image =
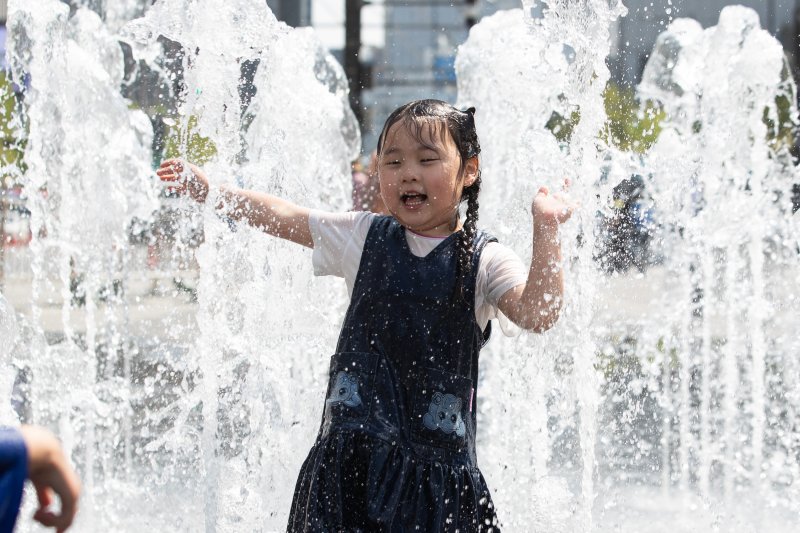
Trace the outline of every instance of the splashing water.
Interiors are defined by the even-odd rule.
[[[262,526],[267,511],[269,528],[283,528],[290,504],[294,479],[306,449],[301,443],[311,443],[316,422],[309,415],[298,425],[300,414],[313,413],[324,386],[323,346],[332,346],[337,312],[342,310],[341,292],[313,278],[308,255],[293,245],[266,238],[258,232],[241,226],[233,234],[227,224],[217,218],[208,202],[203,216],[206,242],[196,253],[200,267],[197,358],[194,368],[203,378],[185,406],[201,405],[204,498],[206,527],[256,529]],[[346,98],[344,77],[308,30],[292,30],[276,20],[262,1],[210,2],[201,8],[178,2],[156,4],[146,15],[126,28],[145,42],[162,33],[190,51],[184,59],[187,96],[178,113],[198,117],[199,132],[214,139],[220,154],[207,168],[212,179],[235,180],[242,186],[269,191],[310,207],[346,207],[349,161],[354,158],[360,142]],[[254,85],[259,89],[245,115],[241,114],[238,89],[241,61],[260,60]],[[209,31],[232,37],[211,48],[206,45]],[[319,334],[319,325],[326,325],[327,333]],[[177,434],[186,429],[176,424]]]
[[[666,531],[696,530],[697,524],[734,531],[764,528],[789,531],[798,511],[794,500],[797,463],[795,399],[789,390],[797,365],[791,360],[797,344],[789,318],[797,308],[797,219],[791,217],[790,189],[798,181],[787,145],[780,145],[780,124],[795,124],[795,90],[780,46],[760,25],[752,9],[725,8],[716,27],[703,31],[695,21],[676,20],[659,40],[637,92],[661,105],[666,117],[658,143],[638,161],[597,140],[605,117],[601,94],[607,78],[604,62],[609,21],[625,12],[621,5],[605,2],[547,2],[543,9],[535,2],[521,11],[499,13],[473,28],[457,59],[460,102],[478,107],[477,121],[484,150],[483,221],[516,250],[529,249],[529,204],[539,183],[557,190],[562,177],[571,176],[583,213],[563,230],[567,305],[558,327],[534,342],[528,337],[494,344],[484,359],[485,450],[492,459],[484,468],[497,493],[498,508],[510,510],[505,522],[511,529],[545,531],[635,530],[662,522]],[[602,246],[593,213],[605,213],[615,185],[633,174],[643,175],[660,217],[653,246],[660,263],[641,274],[617,280],[596,268],[591,253]],[[558,121],[570,116],[579,122],[566,141],[558,142]],[[738,503],[745,493],[752,506]]]
[[[209,207],[182,206],[187,215],[200,211],[206,242],[196,251],[200,272],[196,315],[189,319],[140,304],[151,295],[133,293],[132,270],[144,266],[128,241],[128,226],[134,217],[151,218],[158,190],[151,166],[151,129],[118,93],[123,69],[119,38],[127,40],[138,58],[152,58],[160,34],[183,47],[184,92],[176,96],[184,133],[194,116],[198,135],[213,138],[218,155],[206,168],[215,183],[228,181],[281,194],[307,206],[345,209],[350,163],[360,142],[347,101],[343,74],[308,30],[293,30],[276,21],[263,2],[158,2],[114,36],[93,12],[80,8],[71,18],[66,5],[55,2],[11,5],[10,22],[15,77],[31,79],[26,95],[29,125],[26,186],[35,234],[46,228],[47,238],[34,241],[33,320],[46,329],[50,303],[60,297],[62,337],[26,360],[34,376],[34,421],[57,426],[84,479],[85,495],[78,527],[100,530],[152,527],[158,530],[283,529],[296,474],[316,428],[316,407],[324,389],[324,346],[331,350],[344,296],[326,280],[313,280],[307,253],[242,227],[232,230]],[[244,115],[239,103],[240,63],[246,60],[261,61],[255,83],[259,90]],[[113,284],[129,289],[99,302],[95,295]],[[155,336],[147,330],[151,319],[132,321],[137,309],[141,314],[156,311]],[[78,278],[86,304],[80,309],[70,288]],[[179,298],[159,303],[186,307]]]
[[[749,9],[728,8],[716,27],[703,30],[693,21],[676,20],[659,39],[638,92],[659,104],[666,115],[658,142],[638,161],[607,145],[598,134],[606,120],[603,104],[610,25],[626,11],[620,2],[604,0],[523,1],[523,9],[498,13],[473,27],[457,58],[460,106],[474,105],[483,151],[482,224],[527,259],[531,249],[530,203],[539,184],[559,191],[566,176],[582,208],[562,231],[568,294],[560,323],[544,336],[495,337],[484,353],[479,454],[505,528],[514,531],[658,530],[687,531],[699,529],[788,531],[797,518],[798,396],[791,386],[800,370],[792,355],[800,348],[792,325],[798,311],[797,217],[792,218],[787,191],[797,178],[780,126],[796,120],[795,91],[780,49]],[[164,43],[178,49],[182,84],[164,102],[179,134],[179,152],[189,152],[191,134],[213,140],[215,154],[205,166],[214,186],[226,182],[273,193],[310,207],[344,211],[349,197],[349,162],[359,153],[359,131],[348,103],[345,74],[309,31],[280,24],[261,0],[180,0],[112,3],[101,16],[51,0],[9,6],[10,59],[15,79],[25,90],[28,133],[24,182],[34,235],[31,272],[5,281],[10,290],[30,284],[25,310],[23,323],[0,296],[0,393],[7,394],[21,370],[31,376],[28,420],[54,427],[81,473],[86,492],[77,527],[82,530],[252,531],[284,529],[295,478],[316,431],[327,365],[346,303],[343,288],[333,280],[312,276],[309,252],[222,219],[207,205],[162,197],[152,172],[153,127],[147,116],[119,94],[125,73],[121,40],[170,86]],[[607,213],[614,186],[632,173],[643,175],[660,219],[653,238],[659,262],[642,274],[613,277],[599,269],[594,257],[602,243],[596,213]],[[151,220],[159,202],[172,202],[182,221],[199,220],[205,238],[196,251],[196,302],[148,265],[146,247],[130,238],[132,220]],[[254,94],[244,106],[241,90],[244,65],[255,65]],[[174,264],[183,279],[191,281],[191,268]]]
[[[595,343],[590,330],[595,290],[604,282],[592,263],[592,248],[586,244],[595,223],[591,216],[597,201],[594,186],[601,162],[597,134],[604,120],[602,93],[609,75],[603,61],[608,52],[610,22],[625,12],[620,2],[582,2],[580,10],[571,2],[548,2],[542,17],[531,18],[535,2],[524,9],[500,13],[483,21],[473,29],[458,54],[459,98],[478,107],[476,118],[484,150],[485,191],[482,196],[484,223],[498,232],[502,241],[530,255],[530,205],[538,186],[547,185],[554,193],[563,189],[565,177],[576,182],[574,194],[585,208],[564,231],[565,278],[570,281],[560,328],[531,344],[530,336],[495,344],[483,359],[486,365],[484,395],[492,398],[483,404],[490,424],[486,446],[495,462],[486,473],[495,486],[509,486],[508,491],[498,490],[498,508],[508,510],[507,526],[514,530],[591,531],[594,494],[595,447],[582,445],[579,452],[551,458],[552,437],[547,434],[549,410],[568,410],[560,415],[563,432],[576,431],[580,443],[595,442],[595,413],[599,406],[599,385],[594,369]],[[555,113],[565,118],[580,112],[580,121],[569,143],[560,143],[546,126]],[[565,477],[555,476],[547,464],[557,461],[569,472]],[[512,485],[498,481],[507,476],[506,465],[515,472]],[[507,431],[509,421],[528,431]],[[577,246],[579,232],[583,246]]]
[[[5,369],[13,369],[11,360],[12,352],[18,336],[18,328],[14,310],[0,292],[0,364]],[[0,375],[0,392],[3,398],[10,398],[13,393],[13,384],[15,373],[6,371]],[[11,407],[11,402],[0,404],[0,424],[9,425],[15,421],[15,417]]]
[[[661,206],[663,225],[672,229],[663,233],[665,280],[660,312],[640,321],[641,327],[666,339],[665,350],[676,353],[680,387],[662,384],[660,403],[678,420],[677,428],[667,427],[662,437],[666,464],[662,466],[663,486],[677,485],[683,491],[696,491],[707,505],[722,503],[723,513],[732,511],[744,491],[754,506],[745,506],[754,525],[769,518],[760,509],[773,508],[778,513],[797,513],[794,482],[798,467],[794,443],[796,403],[787,388],[798,371],[792,355],[798,347],[789,318],[797,307],[797,216],[793,217],[789,191],[798,178],[782,129],[796,124],[796,91],[781,45],[761,28],[755,11],[734,5],[723,10],[717,26],[704,31],[694,21],[678,20],[660,37],[639,89],[642,95],[662,102],[668,117],[661,136],[648,155],[654,201]]]

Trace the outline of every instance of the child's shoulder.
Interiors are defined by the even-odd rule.
[[[499,243],[499,241],[497,237],[489,231],[483,228],[478,228],[473,239],[473,249],[480,252],[482,256],[486,254],[487,249],[492,249],[496,247],[501,247],[505,248],[505,246]]]
[[[361,248],[376,216],[374,213],[359,211],[333,212],[314,210],[309,213],[309,226],[316,246],[329,246],[334,249],[344,249],[351,243],[356,243]]]
[[[377,215],[373,213],[364,211],[357,211],[335,212],[319,210],[311,210],[309,213],[309,223],[313,229],[318,228],[321,230],[331,228],[347,232],[356,231],[360,228],[370,226]]]

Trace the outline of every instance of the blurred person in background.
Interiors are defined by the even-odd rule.
[[[377,163],[377,153],[374,149],[370,156],[369,166],[365,169],[361,161],[357,160],[353,163],[352,182],[352,211],[368,211],[379,214],[389,214],[387,209],[380,194],[380,188],[378,180]]]

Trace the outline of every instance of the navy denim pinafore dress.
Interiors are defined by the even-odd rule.
[[[450,309],[456,266],[456,236],[451,235],[425,257],[415,257],[408,247],[404,228],[391,217],[376,217],[370,228],[335,355],[331,359],[328,391],[319,435],[302,468],[296,486],[288,527],[289,532],[499,532],[491,496],[477,465],[475,447],[478,352],[489,337],[476,323],[474,306],[477,265],[484,245],[493,239],[479,231],[464,288],[465,303]]]

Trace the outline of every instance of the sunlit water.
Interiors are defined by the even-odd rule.
[[[559,191],[566,176],[582,208],[562,230],[568,296],[560,324],[546,335],[503,338],[499,327],[483,356],[479,457],[507,531],[791,531],[798,518],[798,372],[798,223],[787,194],[797,177],[789,153],[773,140],[779,112],[795,120],[794,89],[777,42],[760,28],[754,12],[739,7],[725,10],[718,26],[703,31],[694,21],[676,20],[659,39],[638,92],[662,105],[667,115],[658,142],[638,159],[608,147],[600,137],[611,23],[626,12],[621,3],[607,0],[562,1],[496,14],[474,27],[458,54],[459,106],[475,105],[483,152],[482,224],[528,261],[531,247],[530,202],[540,184]],[[169,122],[182,131],[183,152],[187,130],[212,139],[218,151],[205,167],[215,184],[227,182],[267,191],[319,209],[344,210],[349,207],[349,165],[361,142],[347,99],[345,75],[308,29],[287,28],[259,0],[119,2],[99,16],[52,1],[15,1],[9,6],[10,59],[16,81],[31,80],[25,92],[28,170],[23,177],[34,235],[29,270],[7,273],[0,303],[0,394],[15,401],[0,406],[3,421],[23,417],[56,429],[85,483],[77,530],[271,531],[284,529],[296,475],[316,432],[330,356],[347,301],[341,282],[311,275],[310,252],[228,223],[207,206],[162,197],[152,171],[152,124],[119,93],[126,80],[120,40],[169,87],[174,70],[161,46],[165,38],[179,45],[183,85],[164,98]],[[659,263],[640,273],[609,276],[594,259],[601,241],[599,220],[609,214],[613,186],[633,173],[643,176],[657,216],[652,246]],[[150,221],[159,203],[169,203],[181,222],[170,263],[149,266],[146,246],[131,239],[131,220]],[[554,114],[581,117],[568,140],[560,143],[546,125]],[[240,95],[242,64],[256,64],[255,94],[244,109]],[[187,242],[199,224],[205,240],[195,251]],[[21,530],[36,529],[25,517]]]

